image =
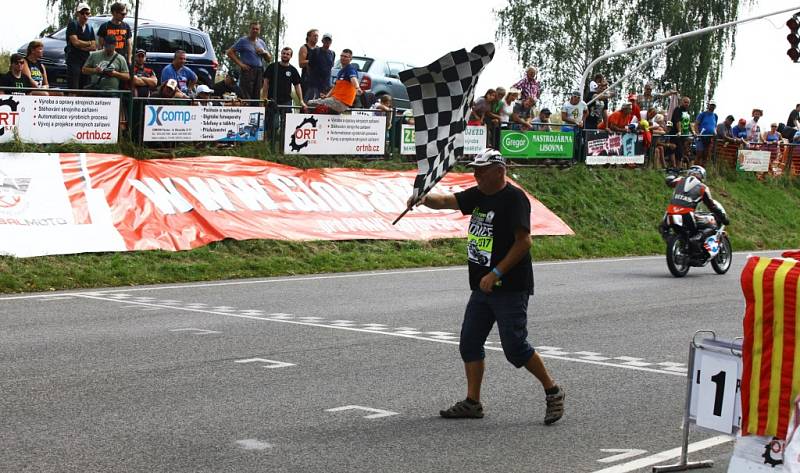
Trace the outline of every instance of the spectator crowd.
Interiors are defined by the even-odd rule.
[[[767,130],[762,128],[758,121],[763,115],[762,109],[754,108],[749,119],[726,116],[721,122],[716,112],[716,102],[710,98],[705,101],[705,110],[693,116],[690,111],[693,98],[680,94],[675,88],[656,93],[653,82],[646,82],[640,91],[633,90],[626,94],[618,94],[612,90],[603,74],[596,74],[587,85],[587,94],[577,90],[572,91],[561,106],[556,120],[551,121],[552,111],[539,100],[543,89],[537,79],[537,68],[528,66],[524,77],[507,89],[502,86],[490,89],[473,101],[467,124],[487,126],[488,146],[500,149],[500,135],[503,130],[575,132],[576,143],[580,144],[584,132],[604,132],[612,134],[634,133],[640,135],[646,152],[652,149],[657,164],[666,167],[688,166],[694,164],[706,165],[714,143],[732,147],[760,149],[769,144],[779,150],[787,144],[800,144],[800,103],[791,110],[786,123],[772,122]],[[616,110],[612,109],[612,102],[616,102]]]
[[[91,8],[84,2],[77,4],[74,17],[67,25],[65,55],[68,94],[79,89],[104,90],[131,90],[136,97],[189,100],[202,105],[241,104],[240,100],[264,101],[285,111],[295,107],[322,113],[341,113],[355,106],[358,98],[368,96],[368,91],[362,90],[351,49],[342,49],[338,57],[340,69],[332,81],[331,74],[337,56],[332,48],[333,36],[315,29],[308,30],[303,44],[298,48],[294,65],[295,50],[288,46],[281,48],[276,62],[261,34],[261,24],[256,21],[250,23],[247,34],[237,39],[224,53],[230,65],[223,79],[212,84],[198,84],[198,76],[187,64],[186,51],[176,50],[170,63],[157,75],[147,64],[147,50],[133,49],[131,28],[124,20],[128,12],[125,3],[117,2],[110,6],[111,17],[95,31],[89,22]],[[603,74],[596,74],[583,91],[572,90],[553,118],[552,110],[541,102],[543,90],[536,67],[530,66],[518,81],[509,86],[490,89],[472,102],[467,121],[468,125],[486,125],[488,146],[499,148],[501,130],[574,132],[577,145],[585,131],[639,134],[646,149],[651,147],[655,161],[666,167],[707,163],[713,142],[742,147],[771,143],[781,146],[787,143],[800,143],[800,103],[791,111],[786,123],[774,123],[762,130],[759,120],[764,112],[756,107],[748,119],[728,115],[720,122],[713,99],[706,99],[704,110],[693,117],[690,112],[692,99],[671,88],[658,93],[653,82],[644,83],[642,90],[620,95],[612,89]],[[25,54],[12,53],[8,72],[0,77],[0,93],[28,93],[34,95],[60,95],[64,92],[50,87],[46,68],[42,61],[44,46],[40,40],[29,42]],[[394,113],[392,97],[382,96],[380,100],[360,102],[387,117],[387,131],[392,127]],[[409,110],[400,117],[404,123],[414,123]]]

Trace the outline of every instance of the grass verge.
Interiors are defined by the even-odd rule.
[[[4,293],[210,280],[465,264],[465,242],[462,238],[426,242],[398,241],[286,242],[262,240],[238,241],[226,240],[190,251],[178,252],[152,251],[25,258],[0,257],[0,292]],[[656,229],[671,192],[663,183],[664,172],[644,169],[610,169],[577,166],[570,168],[511,168],[512,178],[562,218],[577,234],[569,237],[535,237],[532,251],[535,260],[549,260],[659,254],[665,249]],[[797,247],[800,233],[800,187],[790,179],[757,181],[753,175],[728,172],[711,178],[709,182],[716,199],[723,203],[731,216],[730,234],[734,251]],[[411,164],[398,161],[370,161],[309,157],[274,157],[262,146],[248,146],[232,149],[177,149],[166,152],[135,148],[130,144],[90,151],[127,154],[145,158],[232,154],[271,160],[303,168],[325,166],[395,169],[410,168]],[[52,148],[15,143],[0,146],[0,152],[87,152],[79,145],[61,145]]]

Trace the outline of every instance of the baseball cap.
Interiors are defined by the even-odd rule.
[[[735,119],[733,115],[728,115],[726,118],[726,120],[734,121]]]
[[[621,104],[621,108],[632,108],[632,104],[629,102],[624,102]]]
[[[90,6],[86,3],[84,2],[82,2],[78,4],[75,11],[78,12],[85,10],[91,10]]]
[[[176,90],[178,85],[177,81],[174,79],[168,79],[163,85],[173,90]]]
[[[570,96],[579,96],[582,94],[578,91],[576,90],[572,90],[574,91],[571,91]]]
[[[324,33],[322,37],[322,40],[329,39],[332,41],[332,35],[329,33]]]
[[[716,106],[716,102],[712,99],[713,100],[709,100],[707,104],[709,106],[713,105]]]
[[[547,108],[542,108],[544,109],[541,109],[540,113],[547,115],[551,115],[551,111]]]
[[[512,87],[508,89],[507,94],[515,94],[519,95],[521,92],[519,89]]]
[[[489,166],[493,164],[499,164],[505,167],[506,163],[505,159],[498,150],[490,148],[486,148],[476,155],[472,162],[468,163],[467,166],[476,167],[482,167]]]
[[[211,88],[204,84],[202,84],[197,87],[196,92],[198,94],[202,93],[206,93],[210,94],[213,92]]]
[[[744,125],[747,123],[745,119],[744,118],[740,118],[738,121],[739,124]]]
[[[136,50],[136,55],[141,54],[145,54],[146,56],[147,51],[143,49],[140,48]]]

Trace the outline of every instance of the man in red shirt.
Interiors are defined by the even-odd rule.
[[[609,115],[607,122],[607,129],[609,132],[620,133],[625,133],[634,116],[632,110],[632,106],[630,102],[622,103],[622,108]]]

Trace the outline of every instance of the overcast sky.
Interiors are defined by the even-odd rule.
[[[289,23],[283,45],[292,46],[296,50],[303,44],[306,30],[313,27],[333,35],[333,49],[351,48],[355,54],[373,55],[423,66],[449,51],[495,40],[496,25],[492,11],[506,4],[503,0],[406,0],[394,3],[384,14],[374,7],[374,3],[350,0],[282,0],[282,13]],[[764,108],[764,122],[785,121],[791,108],[800,101],[800,63],[793,64],[785,53],[788,48],[785,22],[791,14],[784,14],[739,26],[735,40],[737,53],[734,63],[726,65],[715,98],[720,119],[728,114],[748,118],[753,107]],[[47,24],[46,0],[26,0],[24,14],[0,15],[0,49],[13,50],[34,37]],[[506,44],[496,44],[498,48],[495,58],[485,70],[478,86],[481,94],[487,88],[502,85],[507,87],[521,77],[523,67],[517,63],[514,55]],[[188,24],[188,16],[178,1],[140,0],[140,17],[178,24]],[[800,12],[800,0],[759,0],[756,8],[742,13],[741,18],[795,6]],[[557,107],[560,103],[546,104]]]

